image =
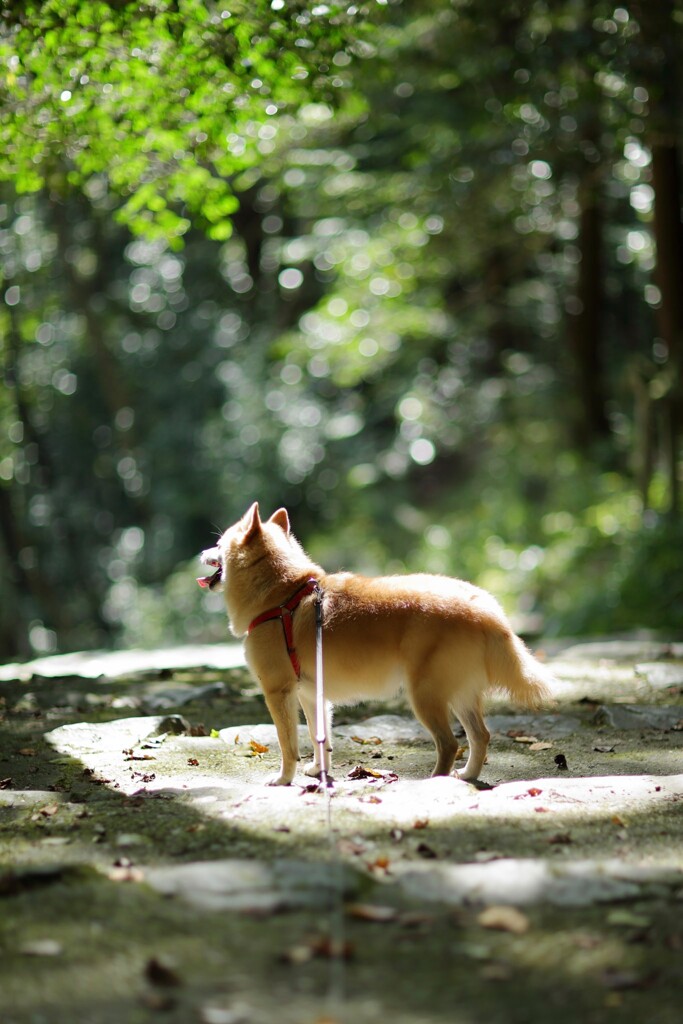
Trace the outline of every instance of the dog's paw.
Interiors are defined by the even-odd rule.
[[[304,768],[304,773],[306,776],[318,778],[321,774],[321,769],[319,765],[316,761],[313,761]]]
[[[270,777],[266,781],[266,786],[288,786],[292,784],[292,779],[286,776],[282,775],[279,775]]]

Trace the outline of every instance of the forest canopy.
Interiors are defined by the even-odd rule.
[[[202,598],[193,582],[193,559],[256,498],[269,510],[286,504],[299,537],[324,564],[375,573],[422,569],[468,577],[492,589],[529,634],[679,627],[683,580],[680,510],[683,334],[683,232],[681,226],[681,4],[462,0],[325,4],[294,0],[30,1],[0,4],[0,249],[2,256],[0,439],[0,652],[5,657],[86,647],[182,641],[222,636],[226,627],[215,599]]]

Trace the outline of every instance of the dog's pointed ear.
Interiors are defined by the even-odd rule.
[[[290,524],[288,514],[286,509],[283,507],[274,512],[268,521],[278,526],[288,535],[290,531]]]
[[[244,529],[243,540],[245,543],[250,541],[261,531],[261,522],[258,502],[255,502],[249,509],[243,518]]]

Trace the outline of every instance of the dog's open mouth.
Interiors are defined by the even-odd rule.
[[[197,582],[201,588],[212,589],[219,584],[222,578],[222,562],[217,551],[213,549],[202,553],[201,558],[202,563],[209,566],[215,567],[215,572],[207,576],[197,578]]]

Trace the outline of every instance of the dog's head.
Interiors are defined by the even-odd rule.
[[[212,567],[215,571],[210,575],[196,578],[201,587],[211,590],[227,581],[229,565],[255,541],[264,535],[264,531],[278,540],[291,539],[288,512],[283,508],[278,509],[264,524],[261,520],[258,503],[254,503],[240,520],[223,533],[217,545],[202,552],[199,558],[203,564]],[[275,528],[279,533],[274,535],[271,527]]]

